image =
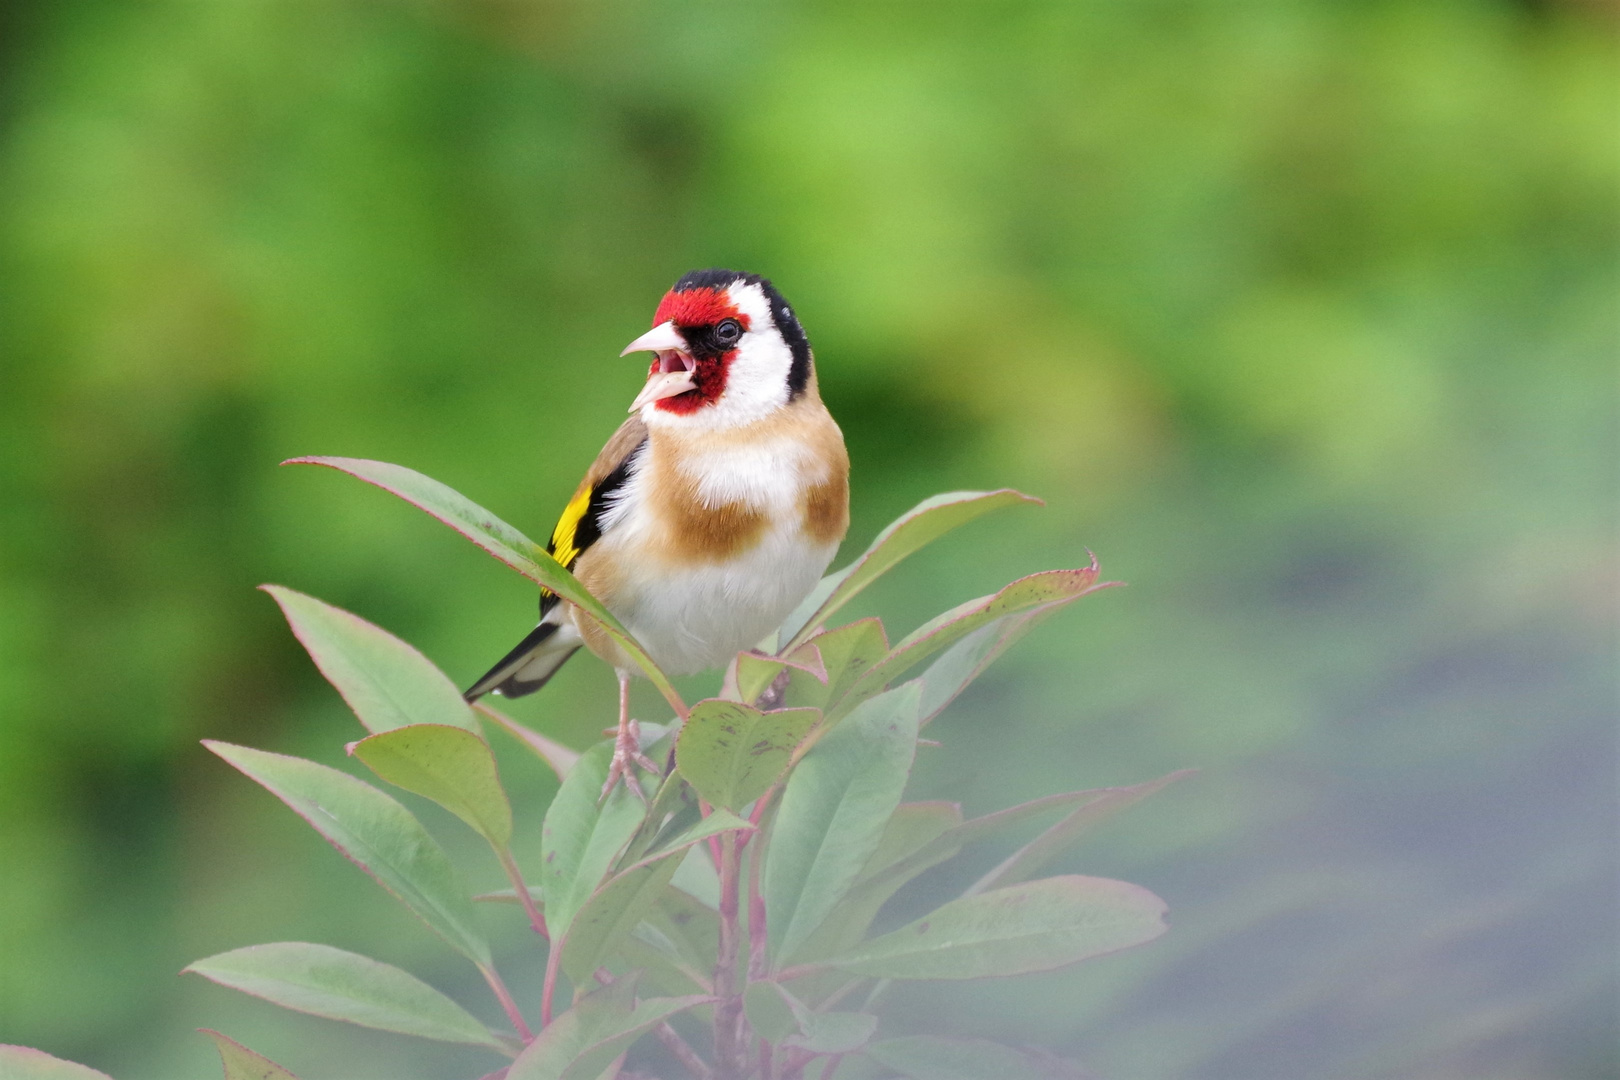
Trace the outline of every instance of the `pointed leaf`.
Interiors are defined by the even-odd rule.
[[[749,1023],[760,1037],[787,1048],[803,1049],[818,1054],[844,1054],[853,1052],[865,1045],[875,1031],[878,1018],[869,1014],[850,1012],[817,1013],[779,984],[768,981],[756,981],[748,985],[744,995],[744,1006]]]
[[[111,1080],[106,1074],[82,1065],[55,1057],[42,1051],[26,1047],[8,1044],[0,1044],[0,1080]]]
[[[1016,1077],[1020,1080],[1093,1080],[1092,1074],[1071,1063],[1039,1050],[1021,1050],[980,1039],[958,1039],[933,1036],[912,1036],[875,1043],[864,1051],[865,1055],[911,1080],[1005,1080]]]
[[[375,734],[352,745],[351,752],[386,781],[434,801],[457,816],[486,839],[498,853],[506,852],[513,829],[512,810],[497,773],[495,758],[482,736],[460,728],[434,724],[416,724]]]
[[[1142,784],[1122,788],[1100,789],[1094,793],[1096,797],[1081,804],[1010,856],[968,890],[969,895],[1028,880],[1047,863],[1102,821],[1180,779],[1191,774],[1192,770],[1182,770]]]
[[[644,919],[617,948],[620,957],[629,970],[642,970],[642,978],[647,985],[658,988],[660,994],[677,995],[696,993],[708,994],[712,992],[708,972],[700,971],[685,960],[676,944]]]
[[[765,793],[783,775],[794,751],[822,716],[816,709],[790,709],[763,713],[747,705],[710,698],[695,705],[676,739],[676,767],[702,798],[714,806],[738,811]]]
[[[332,683],[369,731],[380,732],[410,724],[445,724],[476,731],[476,721],[457,688],[425,656],[404,641],[353,614],[296,591],[275,585],[260,586],[278,603],[294,633],[328,681]]]
[[[744,993],[744,1009],[749,1024],[760,1038],[776,1044],[799,1031],[798,1018],[789,1003],[790,994],[780,984],[769,981],[755,981],[748,984]]]
[[[1003,617],[968,634],[940,655],[917,680],[923,685],[920,727],[935,718],[971,683],[1012,645],[1050,615],[1061,609],[1062,604],[1053,604]]]
[[[506,1049],[498,1038],[460,1005],[406,971],[357,954],[319,944],[283,942],[241,948],[196,961],[183,970],[267,1000],[288,1009],[377,1029],[445,1042],[486,1046],[500,1051]]]
[[[794,654],[795,659],[809,655],[812,648],[824,667],[825,679],[819,679],[796,669],[792,674],[783,704],[793,707],[817,707],[830,712],[833,705],[842,703],[849,708],[880,690],[880,686],[856,699],[845,701],[867,672],[889,654],[889,645],[881,622],[875,618],[867,618],[819,634]]]
[[[685,963],[707,976],[713,969],[718,951],[719,933],[719,918],[714,906],[705,903],[680,888],[678,882],[665,890],[647,916],[647,923],[655,927],[662,936],[676,947]],[[695,861],[704,855],[699,848],[685,862]]]
[[[685,711],[678,694],[668,680],[624,628],[557,560],[513,527],[445,485],[411,469],[388,463],[355,458],[310,456],[287,460],[284,464],[311,464],[334,468],[393,493],[455,529],[494,557],[570,602],[594,619],[680,713]]]
[[[538,733],[491,707],[484,700],[473,704],[473,710],[498,726],[521,742],[552,769],[559,781],[564,780],[580,756],[578,752]]]
[[[802,1032],[784,1039],[781,1046],[788,1049],[801,1049],[817,1054],[840,1055],[858,1051],[869,1042],[877,1027],[878,1018],[873,1014],[847,1011],[810,1012],[804,1022]]]
[[[753,824],[719,808],[674,843],[608,879],[595,892],[575,916],[565,938],[562,968],[577,985],[585,982],[597,968],[603,966],[611,952],[639,924],[666,889],[679,864],[679,859],[690,847],[714,835],[731,830],[753,830]]]
[[[1036,609],[1062,607],[1088,594],[1117,583],[1097,583],[1097,569],[1094,565],[1083,569],[1045,571],[1017,580],[995,594],[965,603],[936,617],[907,636],[863,678],[863,682],[879,686],[892,682],[923,661],[946,649],[971,633],[1003,618]]]
[[[1174,781],[1191,774],[1191,770],[1184,770],[1143,784],[1126,787],[1083,790],[1046,796],[954,825],[924,845],[890,865],[872,873],[870,881],[875,884],[898,877],[903,881],[952,856],[967,845],[996,835],[1056,810],[1069,809],[1074,814],[1086,813],[1063,831],[1067,844],[1078,840],[1087,828]]]
[[[658,841],[671,839],[680,835],[703,818],[698,796],[677,770],[661,782],[634,837],[614,864],[614,869],[622,869],[639,861],[658,846]]]
[[[450,944],[482,967],[491,965],[490,952],[471,903],[456,878],[448,857],[414,816],[390,796],[342,772],[306,760],[205,739],[205,746],[276,795]]]
[[[963,823],[960,804],[942,801],[902,803],[887,823],[879,844],[862,870],[859,880],[869,880],[900,861],[912,855],[950,830]]]
[[[816,588],[783,624],[779,638],[792,640],[782,652],[788,654],[873,581],[909,555],[940,536],[990,511],[1022,503],[1042,505],[1040,500],[1010,489],[985,492],[951,492],[927,498],[883,530],[860,558],[847,567],[823,579]]]
[[[827,680],[826,671],[818,652],[812,644],[796,649],[793,659],[777,656],[764,656],[750,652],[738,654],[736,675],[737,699],[748,704],[754,704],[758,698],[784,669],[796,669],[824,684]]]
[[[647,999],[635,1002],[635,977],[625,976],[612,985],[585,996],[546,1027],[509,1067],[506,1080],[593,1080],[641,1035],[678,1012],[713,999],[701,996]]]
[[[220,1055],[224,1073],[224,1080],[298,1080],[295,1074],[276,1063],[217,1031],[207,1028],[198,1030],[213,1039]]]
[[[790,775],[773,825],[762,879],[770,937],[780,958],[790,959],[845,895],[880,842],[888,820],[899,803],[915,752],[918,688],[910,684],[874,698],[860,706],[809,751]]]
[[[853,948],[864,936],[881,908],[898,890],[921,873],[957,854],[960,846],[936,843],[944,834],[962,822],[959,805],[939,802],[901,804],[887,825],[879,845],[862,869],[860,877],[817,931],[798,952],[799,958],[809,960],[841,953]]]
[[[554,940],[563,940],[574,917],[602,881],[618,855],[635,834],[644,817],[644,805],[622,784],[616,785],[606,800],[599,799],[613,752],[612,743],[601,743],[583,754],[554,799],[545,816],[542,832],[540,884],[547,901],[547,922]]]
[[[906,926],[877,937],[824,964],[870,977],[898,979],[961,979],[1012,975],[1049,970],[1151,940],[1164,932],[1164,902],[1147,890],[1125,882],[1073,875],[1038,880],[952,901]]]

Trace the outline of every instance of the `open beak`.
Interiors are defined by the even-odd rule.
[[[695,388],[694,375],[695,363],[687,344],[671,321],[666,321],[636,339],[621,352],[621,356],[640,351],[651,351],[657,354],[657,364],[644,387],[627,410],[633,414],[650,402],[684,393]]]

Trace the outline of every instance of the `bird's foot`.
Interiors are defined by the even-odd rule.
[[[636,765],[657,775],[661,775],[659,768],[651,759],[641,752],[639,723],[632,719],[617,730],[614,751],[607,778],[602,790],[601,799],[606,799],[618,781],[622,777],[628,789],[644,803],[648,801],[636,773]]]

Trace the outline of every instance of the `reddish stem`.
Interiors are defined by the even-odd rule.
[[[533,1034],[526,1024],[512,996],[493,966],[479,965],[479,970],[484,976],[520,1038],[526,1043],[533,1039]]]
[[[513,886],[519,901],[529,918],[532,930],[549,941],[549,935],[543,915],[535,904],[530,891],[509,851],[499,851],[501,864]]]
[[[560,966],[561,950],[561,942],[552,942],[548,954],[542,993],[540,1022],[542,1030],[551,1023],[555,988]]]
[[[737,839],[735,832],[724,832],[720,837],[719,875],[720,879],[719,932],[718,952],[714,978],[714,990],[716,998],[713,1038],[716,1069],[721,1080],[738,1080],[743,1071],[737,1044],[738,1021],[741,1010],[741,996],[736,987],[738,954],[739,870]]]

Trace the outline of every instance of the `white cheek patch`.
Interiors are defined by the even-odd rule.
[[[743,426],[764,418],[788,403],[788,380],[793,360],[791,350],[776,328],[770,313],[768,300],[758,286],[739,281],[727,289],[727,295],[739,312],[748,318],[749,328],[740,341],[728,369],[725,390],[716,402],[687,414],[678,414],[655,408],[655,402],[643,407],[642,418],[650,425],[664,425],[692,430],[715,430]]]

